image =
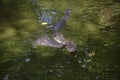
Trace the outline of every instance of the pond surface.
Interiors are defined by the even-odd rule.
[[[57,1],[59,0],[19,0],[15,1],[11,0],[1,0],[0,3],[0,80],[120,80],[120,58],[120,36],[119,38],[120,32],[120,2],[116,0],[111,0],[107,1],[103,0],[65,0]],[[67,51],[66,47],[58,48],[48,46],[40,45],[35,45],[33,44],[36,39],[43,36],[49,36],[51,39],[51,35],[54,33],[53,30],[54,26],[61,20],[62,20],[67,8],[71,9],[69,17],[64,25],[57,31],[63,34],[66,40],[74,41],[76,45],[76,52],[71,52]]]

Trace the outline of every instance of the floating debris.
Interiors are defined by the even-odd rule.
[[[25,61],[26,62],[30,62],[30,58],[26,58]]]
[[[74,57],[75,58],[77,58],[79,56],[75,54]]]
[[[92,60],[93,59],[88,59],[87,62],[91,62]]]
[[[45,22],[40,23],[43,25],[47,25],[49,23]]]
[[[82,63],[82,61],[80,60],[78,60],[78,63]]]
[[[53,70],[49,70],[49,72],[53,72]]]
[[[91,51],[93,52],[88,53],[88,56],[91,57],[95,56],[95,52]]]
[[[85,68],[86,66],[86,64],[81,65],[82,68]]]

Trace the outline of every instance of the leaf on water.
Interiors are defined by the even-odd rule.
[[[87,62],[91,62],[92,60],[93,59],[88,59]]]
[[[74,55],[74,58],[77,58],[77,55]]]
[[[89,53],[88,56],[91,57],[95,56],[95,52],[93,51]]]
[[[49,23],[45,22],[40,23],[43,25],[47,25]]]

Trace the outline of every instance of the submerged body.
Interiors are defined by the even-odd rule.
[[[64,15],[62,20],[61,20],[54,26],[53,31],[56,32],[61,28],[63,27],[69,17],[70,11],[69,7],[66,11],[65,15]]]
[[[56,32],[65,25],[66,21],[67,20],[62,19],[64,20],[59,21],[55,26],[53,29],[54,32]]]
[[[47,46],[60,48],[63,46],[61,43],[58,43],[52,40],[47,36],[42,36],[44,37],[41,37],[35,40],[34,44],[38,45],[42,45]]]
[[[34,44],[47,46],[60,48],[67,43],[66,42],[66,41],[63,35],[62,34],[57,32],[58,33],[54,33],[52,36],[53,39],[52,39],[47,36],[43,36],[39,38],[37,38],[34,42]]]
[[[67,20],[69,17],[70,12],[71,12],[70,8],[69,7],[66,11],[65,15],[63,17],[64,20]]]
[[[51,38],[49,36],[43,36],[36,39],[34,42],[35,45],[44,45],[44,46],[49,46],[50,47],[62,48],[63,46],[66,46],[66,49],[68,52],[75,52],[76,51],[76,44],[74,43],[74,41],[67,41],[61,33],[58,33],[58,32],[54,33]],[[52,39],[51,39],[52,38]]]
[[[54,40],[59,43],[64,44],[62,45],[66,45],[66,41],[63,35],[63,34],[57,32],[52,35]]]

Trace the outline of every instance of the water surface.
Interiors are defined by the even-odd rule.
[[[119,38],[120,32],[120,5],[119,1],[115,0],[104,1],[104,0],[76,0],[64,0],[60,1],[56,0],[19,0],[15,1],[9,0],[1,0],[0,3],[0,80],[119,80],[120,70],[119,60],[120,56],[119,51],[120,53],[120,36]],[[68,52],[65,47],[61,48],[56,48],[45,46],[40,45],[36,46],[32,44],[35,39],[42,36],[47,35],[49,36],[53,34],[52,28],[56,25],[56,23],[62,19],[65,12],[66,8],[70,8],[71,10],[70,16],[63,28],[59,29],[59,32],[61,32],[67,40],[72,40],[76,43],[77,51],[73,53]]]

